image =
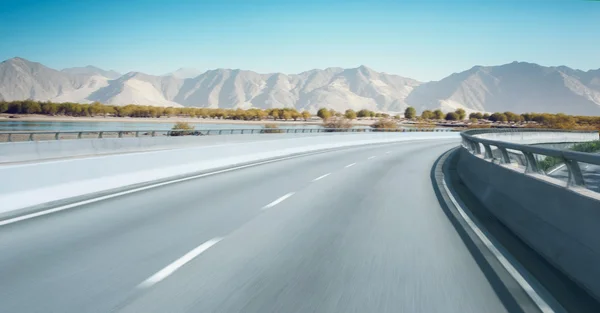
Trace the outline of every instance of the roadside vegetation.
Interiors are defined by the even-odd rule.
[[[384,118],[377,121],[371,125],[371,128],[373,128],[373,131],[380,131],[384,129],[397,129],[399,128],[398,121]]]
[[[84,104],[66,102],[61,104],[47,101],[22,100],[24,101],[0,101],[0,114],[39,114],[53,116],[93,117],[102,116],[148,118],[181,117],[228,120],[261,121],[308,121],[313,117],[311,113],[305,110],[300,112],[293,108],[283,108],[261,109],[255,108],[245,109],[217,109],[188,107],[180,108],[133,105],[117,106],[98,103]],[[563,114],[535,113],[518,114],[511,112],[504,112],[486,113],[472,112],[467,116],[465,110],[461,109],[445,113],[440,110],[425,110],[419,115],[415,108],[409,106],[404,113],[404,118],[399,115],[392,116],[386,113],[378,113],[365,109],[357,111],[349,109],[343,112],[323,108],[318,111],[317,115],[325,124],[329,118],[341,119],[351,121],[358,119],[380,119],[389,120],[393,119],[410,123],[437,124],[475,128],[500,127],[521,127],[590,130],[600,130],[600,116],[576,116]]]
[[[195,127],[185,122],[178,122],[172,127],[172,131],[170,132],[170,136],[184,136],[197,134],[193,131]]]
[[[200,108],[187,107],[183,108],[130,105],[121,106],[105,105],[98,103],[89,104],[41,102],[29,100],[20,101],[0,102],[0,113],[13,114],[39,114],[53,116],[61,116],[88,117],[103,116],[152,118],[173,117],[206,118],[217,119],[256,121],[264,120],[283,121],[294,120],[307,121],[313,116],[307,111],[300,112],[292,108],[270,109],[261,109],[253,108],[245,110],[243,109],[222,109]],[[332,114],[342,114],[334,111],[333,110]]]
[[[284,131],[280,129],[279,130],[279,126],[273,123],[269,123],[264,125],[262,131],[261,129],[261,133],[281,133]]]
[[[574,145],[568,149],[573,151],[591,153],[595,153],[600,152],[600,141],[592,141],[590,142],[578,143]],[[538,162],[538,168],[545,172],[551,170],[564,163],[563,159],[559,157],[548,156]]]
[[[343,117],[330,117],[324,120],[322,125],[326,132],[333,132],[338,130],[349,129],[353,127],[352,121],[348,119]]]
[[[545,113],[527,113],[519,114],[507,111],[508,112],[483,113],[475,112],[471,113],[467,116],[465,110],[459,109],[445,114],[440,110],[424,110],[420,116],[416,116],[414,108],[410,107],[405,110],[405,118],[419,122],[427,122],[434,121],[440,123],[446,122],[455,123],[460,123],[469,128],[511,127],[540,128],[587,130],[600,130],[600,116],[580,116],[568,115],[560,113],[555,114]]]

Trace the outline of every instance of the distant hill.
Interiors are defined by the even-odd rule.
[[[497,66],[476,66],[466,71],[453,74],[439,81],[424,83],[409,78],[378,72],[364,66],[348,69],[338,68],[316,69],[301,73],[288,75],[280,73],[263,74],[237,69],[216,69],[201,73],[196,69],[183,68],[162,76],[133,72],[122,75],[113,71],[108,71],[92,66],[55,70],[38,63],[19,58],[13,58],[0,63],[0,98],[8,101],[29,99],[88,103],[95,101],[117,105],[134,104],[164,106],[187,106],[219,108],[259,108],[294,107],[300,110],[306,109],[314,112],[322,107],[343,111],[349,108],[355,110],[366,109],[385,112],[401,112],[409,105],[414,106],[419,112],[425,109],[440,109],[447,111],[463,108],[467,111],[493,112],[497,111],[566,113],[571,114],[600,115],[600,69],[586,72],[565,67],[546,67],[535,64],[518,62]]]
[[[561,113],[588,115],[600,115],[600,70],[586,71],[574,70],[564,66],[558,67],[546,67],[530,63],[514,62],[506,65],[488,67],[476,66],[467,71],[453,74],[439,81],[422,84],[407,97],[406,102],[417,109],[441,107],[445,111],[460,108],[476,111],[495,112],[511,111],[517,113],[534,112]]]
[[[89,65],[85,67],[76,67],[63,69],[62,72],[75,75],[89,75],[87,76],[96,75],[103,76],[109,79],[113,79],[117,78],[121,76],[121,74],[115,71],[109,70],[105,70]]]

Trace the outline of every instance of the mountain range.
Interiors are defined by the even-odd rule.
[[[139,72],[119,73],[90,66],[56,70],[35,62],[16,57],[0,63],[0,99],[5,101],[30,99],[43,101],[88,103],[96,101],[106,104],[120,105],[131,104],[180,107],[239,108],[256,107],[260,108],[293,107],[314,112],[322,107],[343,111],[347,109],[365,109],[383,112],[401,112],[408,106],[414,106],[419,112],[426,109],[441,109],[445,112],[461,108],[467,111],[487,112],[510,111],[517,113],[534,112],[562,113],[585,115],[600,115],[600,70],[581,71],[564,66],[547,67],[531,63],[519,62],[496,66],[476,66],[468,70],[450,75],[438,81],[422,82],[409,78],[375,71],[365,66],[347,69],[339,68],[316,69],[296,74],[271,73],[265,74],[236,69],[216,69],[203,72],[190,68],[183,68],[161,76],[150,75]]]

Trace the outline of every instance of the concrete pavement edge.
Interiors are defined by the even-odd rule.
[[[454,148],[441,155],[435,162],[430,175],[435,193],[444,212],[451,222],[481,270],[505,307],[510,312],[530,313],[549,312],[561,313],[566,312],[554,299],[548,299],[548,294],[544,291],[542,298],[536,294],[532,297],[527,291],[509,271],[494,252],[501,254],[500,258],[514,265],[515,260],[507,254],[506,250],[493,238],[481,223],[471,213],[458,196],[448,178],[448,170],[449,160],[456,156],[460,148]],[[523,274],[523,268],[517,264],[518,272]],[[531,275],[524,273],[525,278],[530,281]],[[462,214],[461,210],[467,216],[468,222]],[[481,239],[482,234],[487,242]],[[469,223],[475,224],[475,229]],[[535,282],[531,285],[539,286]],[[490,250],[490,244],[494,246]]]

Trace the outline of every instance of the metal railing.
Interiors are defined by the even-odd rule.
[[[524,129],[520,130],[510,129],[503,130],[495,129],[480,129],[461,132],[463,146],[474,155],[478,155],[494,163],[507,164],[514,164],[510,154],[522,154],[523,158],[524,174],[537,174],[548,175],[550,171],[545,171],[540,168],[539,164],[548,158],[556,158],[553,160],[559,160],[558,164],[564,164],[568,173],[567,183],[566,188],[577,187],[586,187],[586,182],[579,163],[591,164],[600,166],[600,154],[588,153],[547,148],[529,145],[519,144],[481,138],[475,136],[481,134],[495,132],[569,132],[592,133],[599,133],[592,131],[571,131],[540,129]],[[494,154],[494,149],[500,152]]]
[[[79,131],[0,131],[0,142],[13,142],[30,141],[53,140],[80,139],[123,138],[140,137],[175,136],[196,136],[219,135],[247,134],[302,133],[322,133],[339,132],[352,133],[375,132],[444,132],[455,131],[451,129],[420,128],[392,129],[358,128],[330,129],[332,128],[252,128],[250,129],[212,129],[190,130],[101,130]]]

